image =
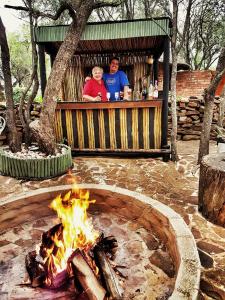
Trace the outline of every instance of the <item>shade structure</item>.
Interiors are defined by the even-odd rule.
[[[107,151],[122,152],[161,153],[167,159],[168,155],[167,134],[168,126],[167,122],[168,108],[170,40],[172,24],[170,18],[165,18],[144,19],[94,23],[87,24],[77,47],[66,71],[60,95],[61,102],[67,102],[66,107],[58,103],[56,115],[56,131],[59,139],[64,140],[76,151],[102,152]],[[148,108],[147,104],[135,101],[135,96],[131,99],[137,103],[124,103],[122,107],[115,105],[110,108],[99,107],[98,103],[88,104],[83,103],[80,107],[74,106],[72,102],[82,102],[82,89],[85,77],[94,65],[101,65],[106,72],[111,56],[119,56],[122,69],[127,73],[132,90],[140,92],[143,76],[155,82],[159,78],[158,61],[162,53],[164,53],[162,67],[163,79],[161,83],[160,97]],[[35,40],[39,47],[40,67],[42,87],[43,94],[46,80],[45,76],[44,53],[48,53],[53,62],[66,34],[69,25],[43,26],[35,28]],[[147,62],[150,55],[154,58],[154,64],[150,66]],[[115,129],[110,131],[107,127]],[[103,127],[103,131],[98,129]]]

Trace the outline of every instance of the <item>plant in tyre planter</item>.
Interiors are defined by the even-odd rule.
[[[8,148],[10,147],[5,147],[0,150],[0,170],[1,174],[13,177],[20,179],[27,179],[34,180],[50,178],[60,175],[66,172],[70,168],[72,167],[72,163],[71,150],[68,146],[59,144],[56,149],[58,150],[56,155],[48,155],[40,151],[37,145],[33,145],[27,148],[23,143],[21,152],[14,153]]]
[[[53,119],[54,121],[54,110],[52,106],[43,105],[40,117],[40,125],[37,129],[34,125],[32,130],[31,124],[37,124],[37,119],[34,121],[31,120],[31,107],[38,90],[39,84],[37,72],[37,59],[36,46],[34,42],[33,33],[33,19],[30,14],[30,21],[33,68],[29,84],[21,96],[19,108],[17,110],[23,130],[25,144],[22,144],[22,135],[17,131],[16,124],[17,123],[13,98],[13,91],[10,67],[10,55],[4,26],[0,17],[0,40],[2,67],[5,82],[6,110],[6,121],[9,146],[5,147],[0,150],[0,173],[6,175],[18,178],[29,179],[43,179],[57,176],[66,172],[72,165],[71,149],[68,146],[56,144],[55,141]],[[37,136],[43,137],[37,140]],[[4,120],[0,119],[2,125]],[[35,140],[35,144],[30,143]],[[28,1],[28,5],[32,3]]]

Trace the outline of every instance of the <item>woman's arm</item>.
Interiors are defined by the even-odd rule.
[[[92,102],[97,101],[101,101],[101,97],[99,96],[94,97],[87,95],[83,95],[83,99],[86,101],[94,101]]]

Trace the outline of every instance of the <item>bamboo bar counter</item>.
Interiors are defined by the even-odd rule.
[[[74,150],[79,151],[106,152],[119,152],[123,151],[132,152],[140,152],[144,151],[153,152],[159,152],[161,148],[161,118],[162,100],[150,101],[129,101],[125,102],[121,101],[115,102],[97,103],[67,102],[57,104],[56,117],[56,133],[57,141],[66,141],[69,146]]]
[[[164,160],[168,160],[170,153],[170,148],[167,142],[168,120],[168,102],[170,70],[169,65],[171,26],[171,20],[167,18],[158,18],[153,20],[149,19],[144,19],[129,21],[121,21],[88,23],[82,36],[77,49],[67,68],[61,89],[60,95],[55,95],[58,99],[55,117],[55,130],[57,142],[64,143],[70,146],[75,153],[110,153],[123,154],[134,153],[142,155],[161,155]],[[82,91],[85,77],[90,74],[91,69],[97,65],[103,67],[106,73],[111,57],[116,56],[120,58],[120,69],[127,74],[131,88],[135,95],[143,89],[143,79],[154,82],[159,80],[158,71],[159,58],[163,53],[161,87],[159,99],[142,101],[122,101],[101,103],[97,102],[82,102]],[[69,26],[61,26],[42,26],[35,28],[35,40],[39,49],[40,74],[42,93],[44,95],[46,80],[45,54],[49,54],[52,65]]]

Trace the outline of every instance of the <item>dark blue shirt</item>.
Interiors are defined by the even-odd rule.
[[[110,94],[110,101],[115,101],[115,93],[118,92],[119,94],[119,92],[124,90],[124,86],[128,86],[129,84],[129,82],[126,74],[122,71],[117,71],[117,72],[113,74],[105,73],[103,75],[103,79],[107,90]],[[118,99],[119,101],[119,98]]]

